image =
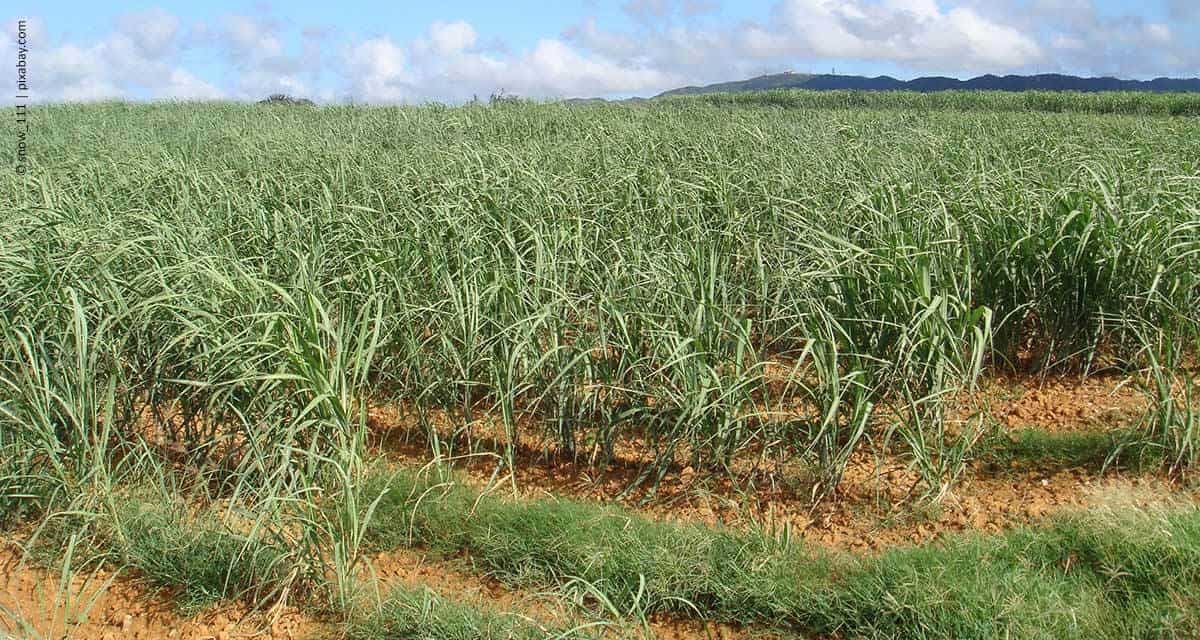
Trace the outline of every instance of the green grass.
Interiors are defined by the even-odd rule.
[[[303,569],[304,563],[278,534],[262,533],[249,526],[241,532],[211,513],[192,515],[180,511],[187,509],[187,505],[153,502],[131,501],[122,504],[117,520],[107,534],[117,562],[136,568],[144,579],[158,586],[179,588],[181,592],[175,599],[184,610],[194,611],[223,599],[241,599],[257,603],[269,603],[304,575],[297,576],[294,571]]]
[[[29,543],[30,560],[72,576],[99,566],[116,567],[151,590],[169,589],[170,603],[186,616],[221,601],[238,600],[264,611],[285,596],[291,604],[305,605],[313,617],[341,627],[345,637],[359,639],[404,637],[437,640],[475,639],[502,640],[525,638],[591,638],[596,628],[613,626],[612,620],[551,629],[515,612],[502,613],[451,599],[431,589],[361,581],[357,586],[358,598],[341,611],[325,607],[319,593],[322,577],[313,575],[308,552],[277,532],[263,532],[263,524],[241,521],[237,515],[215,509],[195,509],[177,500],[145,490],[117,498],[113,516],[97,513],[67,513],[54,516]],[[75,603],[67,599],[75,593],[59,593],[53,602],[78,616],[90,610],[99,594]],[[0,614],[32,625],[39,611],[8,612],[0,610]],[[116,577],[116,572],[102,586],[106,589]],[[88,534],[82,542],[77,537],[82,531]]]
[[[593,617],[606,618],[610,611],[628,612],[636,619],[658,611],[778,628],[797,633],[842,634],[847,637],[1010,638],[1134,638],[1183,637],[1200,629],[1191,605],[1200,593],[1200,512],[1193,507],[1093,511],[1056,517],[1045,524],[1000,535],[967,535],[920,547],[897,547],[877,557],[863,558],[811,548],[785,530],[741,530],[653,521],[621,508],[561,499],[516,501],[480,494],[448,480],[408,471],[384,472],[378,467],[368,474],[361,494],[374,505],[364,544],[375,550],[418,545],[451,559],[464,552],[484,571],[520,588],[566,591],[586,583]],[[153,586],[179,587],[178,604],[191,611],[222,598],[238,598],[265,607],[283,586],[292,588],[293,603],[316,584],[302,566],[308,554],[284,538],[252,533],[256,528],[220,512],[184,509],[182,504],[144,493],[118,500],[115,519],[92,513],[89,544],[112,563],[134,569]],[[344,629],[351,638],[409,637],[462,638],[588,637],[587,626],[551,631],[518,616],[479,610],[428,591],[396,588],[381,599],[348,609]]]
[[[160,495],[143,489],[111,497],[111,510],[90,511],[82,509],[52,513],[28,540],[28,552],[33,560],[53,567],[61,564],[63,550],[78,544],[77,556],[86,557],[88,563],[100,563],[119,570],[127,570],[149,589],[171,588],[173,603],[184,613],[193,613],[222,600],[241,600],[261,606],[269,605],[286,591],[302,592],[313,589],[313,574],[303,550],[268,523],[249,521],[242,515],[190,505],[175,496]]]
[[[1111,466],[1136,470],[1153,469],[1163,464],[1162,454],[1141,441],[1137,431],[1126,428],[1109,431],[1087,431],[1049,432],[1038,429],[1022,429],[1014,432],[994,435],[982,448],[979,459],[1002,469],[1014,467],[1045,469],[1063,469],[1078,468],[1099,472]]]
[[[475,608],[449,600],[430,590],[393,589],[370,611],[352,621],[345,629],[345,637],[349,640],[388,640],[396,638],[411,638],[415,640],[538,640],[549,638],[567,639],[597,637],[588,635],[588,627],[549,629],[514,612],[504,615],[492,611]]]
[[[367,538],[379,548],[416,544],[449,557],[465,552],[485,572],[522,587],[557,587],[578,579],[595,586],[616,608],[701,614],[728,621],[784,626],[803,633],[841,633],[848,637],[1010,638],[1141,638],[1187,636],[1200,630],[1190,605],[1200,594],[1200,513],[1193,506],[1127,511],[1103,509],[1056,517],[1046,523],[1000,535],[966,535],[919,547],[898,547],[868,559],[808,547],[784,531],[748,531],[652,521],[620,508],[566,500],[509,501],[403,472],[377,477],[371,493],[387,489]]]
[[[1194,509],[1171,515],[1080,516],[1061,519],[1044,528],[1019,530],[1000,537],[973,537],[925,548],[891,551],[850,577],[836,600],[830,622],[866,637],[1073,637],[1150,638],[1191,636],[1200,628],[1193,606],[1197,595],[1196,556],[1200,522]]]

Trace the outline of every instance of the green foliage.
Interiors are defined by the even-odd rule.
[[[1187,507],[1116,511],[1102,508],[1085,513],[1060,516],[1042,526],[992,536],[968,535],[921,547],[897,547],[875,558],[860,558],[807,548],[785,531],[758,530],[744,531],[653,521],[623,509],[567,500],[508,501],[409,472],[375,476],[372,493],[388,488],[367,536],[378,547],[418,544],[449,557],[464,552],[489,573],[511,583],[526,586],[563,586],[579,579],[593,585],[617,608],[641,607],[645,613],[660,611],[698,612],[724,620],[778,624],[803,632],[861,637],[988,638],[1146,638],[1194,634],[1200,627],[1190,605],[1200,594],[1200,511]]]
[[[1108,116],[810,109],[800,119],[749,103],[729,109],[690,98],[649,107],[510,104],[503,108],[332,108],[270,111],[235,105],[144,105],[52,106],[40,109],[32,175],[0,179],[0,320],[4,327],[2,418],[46,447],[73,447],[107,429],[116,444],[136,439],[138,411],[150,411],[195,464],[222,466],[232,487],[248,474],[275,475],[346,437],[368,400],[450,411],[460,437],[431,434],[441,456],[479,447],[475,429],[494,418],[505,428],[495,450],[511,463],[522,441],[555,442],[565,453],[609,456],[620,437],[644,438],[657,460],[642,479],[653,483],[681,453],[700,466],[718,470],[753,443],[771,443],[779,457],[807,457],[831,494],[847,454],[874,435],[860,431],[879,412],[904,412],[911,396],[927,406],[974,381],[982,367],[1087,368],[1100,359],[1131,363],[1144,353],[1130,326],[1196,322],[1200,186],[1193,180],[1200,151],[1195,120]],[[111,420],[98,419],[106,392],[116,389]],[[942,412],[930,405],[924,423],[941,429]],[[882,107],[909,96],[860,97]],[[782,381],[767,372],[780,364],[789,372]]]
[[[1055,608],[1141,636],[1193,596],[1189,574],[1168,581],[1131,548],[1093,550],[1074,537],[1058,540],[1119,573],[1059,573],[1020,554],[1033,543],[1014,534],[997,557],[972,544],[948,547],[944,572],[921,550],[861,563],[799,554],[784,533],[758,536],[645,522],[624,512],[566,503],[513,506],[415,480],[376,493],[364,463],[369,407],[382,402],[416,409],[438,460],[486,449],[511,467],[522,444],[554,445],[563,454],[604,462],[628,438],[644,443],[653,459],[637,481],[653,484],[678,460],[718,473],[756,447],[772,460],[803,459],[815,466],[814,497],[834,495],[847,459],[898,430],[932,497],[945,495],[976,451],[983,432],[951,429],[943,402],[990,369],[1089,371],[1101,365],[1143,371],[1152,408],[1140,426],[1138,450],[1158,450],[1183,473],[1198,457],[1193,362],[1200,295],[1200,122],[1150,116],[1190,109],[1180,96],[916,96],[775,93],[582,108],[515,101],[461,107],[267,109],[234,104],[48,105],[33,111],[29,174],[0,174],[0,520],[73,513],[117,559],[203,600],[227,596],[266,597],[295,583],[339,615],[353,610],[364,548],[419,541],[446,551],[469,549],[492,571],[514,581],[583,582],[621,611],[700,607],[731,619],[784,620],[797,628],[885,636],[907,627],[945,636],[1035,635],[1032,624],[1074,634]],[[133,508],[119,498],[132,486],[154,486],[160,504]],[[954,605],[988,614],[953,622]],[[213,504],[246,517],[206,519]],[[435,430],[433,414],[450,417],[453,433]],[[1190,519],[1166,524],[1186,540]]]
[[[1137,446],[1138,433],[1128,428],[1109,431],[1083,431],[1049,432],[1038,429],[1022,429],[1006,433],[994,432],[981,447],[980,459],[1001,468],[1016,467],[1031,467],[1045,470],[1074,468],[1101,469],[1107,465],[1138,470],[1150,468],[1162,462],[1161,456],[1155,459],[1154,452],[1143,446]],[[1118,451],[1121,455],[1113,457],[1113,453]]]
[[[943,91],[927,93],[902,91],[868,92],[844,90],[826,91],[775,89],[735,93],[716,93],[697,96],[674,96],[664,99],[684,103],[694,101],[719,106],[765,106],[798,109],[857,109],[986,112],[1114,114],[1170,116],[1200,116],[1200,96],[1194,93],[1097,92],[1092,93],[1057,91]]]
[[[411,638],[421,640],[538,640],[546,638],[570,639],[590,637],[581,630],[571,629],[555,630],[547,629],[529,620],[513,614],[504,615],[451,601],[427,589],[421,590],[395,588],[366,614],[358,617],[346,627],[345,636],[348,640],[387,640],[395,638]]]
[[[292,586],[298,574],[296,570],[307,559],[296,555],[285,537],[262,522],[240,522],[236,515],[223,517],[217,512],[189,513],[188,505],[162,497],[144,496],[120,501],[115,520],[99,522],[99,544],[114,551],[116,564],[136,567],[145,579],[156,585],[180,588],[179,604],[186,609],[194,610],[225,598],[245,598],[251,602],[266,604]]]
[[[1200,349],[1200,326],[1190,323],[1184,324],[1184,331],[1171,331],[1165,328],[1145,329],[1140,335],[1146,350],[1147,362],[1139,387],[1148,401],[1146,409],[1139,423],[1137,432],[1140,437],[1129,444],[1152,448],[1161,453],[1166,465],[1171,472],[1191,477],[1200,459],[1200,380],[1194,367],[1185,362]]]

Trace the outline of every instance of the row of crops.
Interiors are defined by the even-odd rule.
[[[931,490],[943,489],[961,469],[962,450],[987,419],[953,420],[946,401],[990,372],[1141,371],[1156,411],[1143,432],[1181,470],[1197,459],[1192,372],[1200,322],[1200,121],[1188,118],[947,111],[730,108],[699,97],[644,107],[534,105],[445,107],[281,109],[222,104],[52,106],[35,112],[30,174],[0,177],[0,467],[3,511],[25,508],[93,470],[137,459],[150,420],[193,469],[219,469],[217,488],[289,486],[319,472],[325,460],[362,449],[367,406],[393,404],[454,416],[459,434],[440,432],[428,421],[430,445],[441,454],[483,423],[499,425],[503,436],[486,444],[511,463],[522,444],[605,458],[624,437],[638,439],[653,453],[647,479],[681,457],[716,471],[750,450],[812,464],[819,495],[833,491],[850,456],[885,431],[920,460]]]
[[[725,106],[750,106],[807,109],[847,109],[852,108],[984,112],[1034,112],[1178,116],[1200,116],[1200,94],[1188,93],[1099,92],[1090,93],[1047,91],[1004,92],[1000,91],[943,91],[927,93],[904,91],[872,92],[840,90],[834,91],[779,90],[707,94],[698,99],[704,103]],[[686,104],[697,97],[672,98]]]

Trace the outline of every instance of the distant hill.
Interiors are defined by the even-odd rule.
[[[1016,92],[1029,90],[1094,92],[1113,91],[1153,92],[1157,93],[1200,92],[1200,78],[1175,79],[1171,78],[1156,78],[1148,81],[1126,80],[1109,77],[1082,77],[1059,74],[1042,74],[1026,76],[1012,75],[998,76],[989,74],[965,80],[946,77],[921,77],[906,82],[889,76],[870,77],[826,74],[803,74],[787,72],[760,76],[746,80],[672,89],[655,96],[690,95],[724,92],[740,92],[787,88],[818,90],[898,91],[932,92],[954,90],[984,90]]]
[[[806,83],[819,76],[810,74],[798,74],[790,72],[760,76],[746,80],[726,82],[702,86],[688,86],[667,91],[654,97],[673,95],[685,95],[720,92],[739,92],[802,87]]]

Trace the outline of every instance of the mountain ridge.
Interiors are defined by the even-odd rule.
[[[759,76],[744,80],[675,88],[658,94],[654,98],[724,92],[742,92],[789,88],[815,90],[910,91],[925,93],[956,90],[981,91],[1069,91],[1088,92],[1125,91],[1159,93],[1200,92],[1200,78],[1173,78],[1161,77],[1148,80],[1128,80],[1105,76],[1099,77],[1083,77],[1065,74],[1003,75],[986,74],[965,80],[940,76],[919,77],[906,81],[885,75],[873,77],[831,74],[808,74],[785,72]]]

